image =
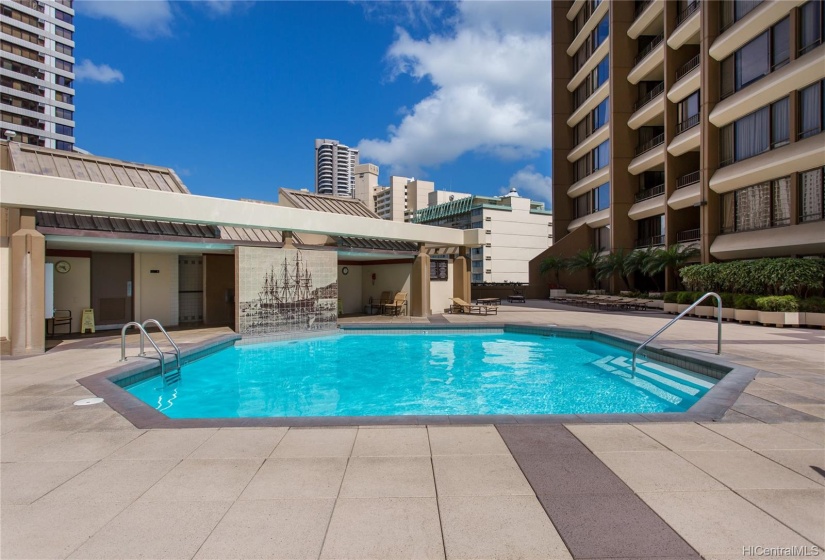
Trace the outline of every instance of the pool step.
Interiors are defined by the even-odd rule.
[[[621,377],[628,382],[653,393],[657,396],[675,404],[684,399],[694,400],[702,391],[710,388],[713,384],[689,373],[671,368],[664,365],[643,360],[637,360],[637,368],[634,375],[630,359],[622,356],[613,356],[609,355],[590,363],[603,370]]]

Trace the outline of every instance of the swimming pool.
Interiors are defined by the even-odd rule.
[[[647,413],[686,411],[714,385],[716,379],[669,365],[639,359],[636,375],[631,375],[629,351],[585,337],[528,334],[502,331],[475,334],[444,331],[402,331],[390,334],[342,334],[324,337],[230,347],[183,366],[182,382],[164,388],[158,376],[126,387],[130,393],[168,417],[180,419],[217,418],[431,415],[485,415]]]

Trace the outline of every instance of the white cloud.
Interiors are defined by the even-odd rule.
[[[174,17],[170,3],[166,0],[83,0],[75,3],[75,8],[79,14],[98,19],[110,19],[125,27],[141,38],[147,39],[171,35],[171,23]]]
[[[77,80],[82,81],[89,81],[105,83],[124,82],[124,76],[122,72],[105,64],[97,65],[85,58],[81,63],[75,66],[75,75]]]
[[[552,197],[552,177],[546,176],[535,170],[534,166],[529,165],[521,169],[511,176],[508,186],[500,190],[501,194],[506,194],[510,189],[515,188],[521,196],[527,197],[533,200],[543,201],[549,204]]]
[[[363,158],[390,166],[393,172],[401,174],[421,173],[421,168],[452,161],[468,152],[485,152],[506,160],[534,157],[539,151],[550,148],[551,132],[551,102],[550,6],[544,2],[499,2],[465,1],[459,5],[457,19],[449,31],[416,40],[400,27],[387,55],[393,75],[407,74],[419,80],[427,79],[434,85],[434,91],[408,111],[397,125],[388,126],[388,139],[363,139],[359,145]]]

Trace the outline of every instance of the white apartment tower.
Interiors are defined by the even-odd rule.
[[[324,139],[315,139],[316,163],[316,193],[319,194],[352,197],[355,186],[355,168],[359,163],[359,151],[342,144],[338,140]]]
[[[73,0],[1,0],[0,47],[2,51],[0,58],[0,137],[7,138],[7,132],[13,132],[15,141],[23,143],[71,151],[74,146],[74,50]]]

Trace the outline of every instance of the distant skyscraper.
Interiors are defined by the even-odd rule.
[[[72,0],[2,0],[2,26],[0,30],[0,46],[3,52],[0,58],[0,136],[4,138],[7,131],[15,132],[14,140],[18,142],[72,151],[74,144],[74,77],[73,36],[74,30]]]
[[[355,185],[355,166],[359,164],[359,151],[342,144],[338,140],[322,139],[315,139],[316,161],[316,193],[320,194],[352,197]]]

